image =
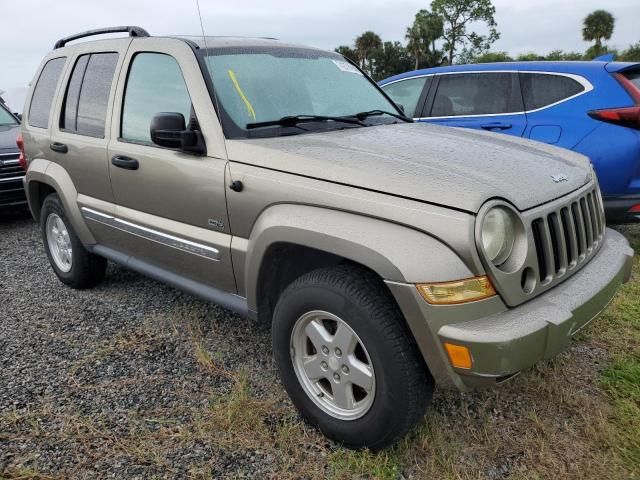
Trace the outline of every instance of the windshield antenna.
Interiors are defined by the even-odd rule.
[[[211,69],[208,60],[208,49],[205,32],[199,1],[200,0],[195,0],[200,24],[203,42],[205,53],[204,51],[203,59],[204,67],[210,71],[211,73]],[[220,121],[221,121],[220,107],[219,102],[214,88],[213,91],[213,100],[215,104],[216,113]],[[224,145],[225,153],[226,151],[226,142]],[[210,78],[212,75],[210,72]]]
[[[200,7],[199,0],[194,0],[196,1],[197,11],[198,13],[201,30],[202,35],[203,39],[203,43],[206,51],[208,49],[206,41],[206,37]]]

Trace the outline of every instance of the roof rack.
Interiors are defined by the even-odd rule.
[[[119,27],[110,27],[86,31],[67,37],[61,39],[56,42],[53,49],[63,48],[68,42],[75,40],[91,36],[104,34],[128,32],[130,37],[149,37],[150,35],[145,29],[135,26],[121,26]]]

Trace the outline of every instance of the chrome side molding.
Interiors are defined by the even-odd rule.
[[[113,216],[85,207],[81,207],[82,214],[84,218],[119,230],[169,247],[212,260],[220,261],[220,251],[216,248],[191,241],[123,220]]]

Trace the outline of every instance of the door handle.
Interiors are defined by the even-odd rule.
[[[492,130],[494,129],[499,130],[503,130],[507,129],[512,128],[512,124],[503,123],[499,122],[494,123],[483,124],[482,123],[481,128],[487,130]]]
[[[128,170],[136,170],[139,168],[139,164],[138,160],[129,157],[116,155],[112,157],[111,162],[114,166]]]
[[[68,151],[68,146],[65,144],[58,142],[54,142],[50,143],[50,149],[53,151],[60,153],[66,154]]]

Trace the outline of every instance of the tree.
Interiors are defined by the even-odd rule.
[[[638,43],[631,45],[625,50],[621,52],[620,59],[622,61],[640,61],[640,41]]]
[[[583,58],[583,54],[576,52],[565,52],[561,50],[552,50],[544,59],[549,61],[553,61],[582,60]]]
[[[336,48],[335,51],[340,54],[352,61],[356,63],[359,61],[358,56],[356,50],[348,46],[343,45]]]
[[[584,21],[582,33],[584,41],[595,41],[595,45],[599,51],[602,46],[602,40],[608,40],[610,39],[614,29],[615,20],[612,14],[604,10],[596,10],[587,16]]]
[[[374,54],[374,60],[375,70],[373,77],[376,81],[411,70],[413,63],[408,51],[401,43],[397,42],[384,42],[382,48],[377,50]]]
[[[619,55],[616,49],[611,49],[605,45],[593,45],[587,49],[584,55],[584,59],[589,60],[595,59],[597,57],[608,54],[613,54],[615,58]]]
[[[499,34],[496,29],[497,25],[494,18],[495,9],[490,0],[432,0],[431,7],[433,12],[443,18],[444,24],[444,47],[448,54],[448,62],[452,65],[458,47],[462,47],[475,54],[489,49],[492,43],[499,39]],[[489,30],[487,35],[482,35],[467,30],[471,23],[484,22]]]
[[[355,45],[357,54],[363,69],[366,69],[368,63],[368,70],[369,74],[373,74],[373,57],[375,52],[382,47],[382,41],[379,35],[378,35],[372,31],[365,31],[363,34],[356,38]]]
[[[502,51],[500,52],[486,52],[478,56],[474,57],[470,63],[487,63],[510,62],[514,60],[506,52]]]
[[[407,32],[405,36],[407,42],[407,49],[411,56],[414,60],[415,64],[414,70],[418,70],[419,68],[421,58],[424,54],[424,46],[419,26],[414,23],[412,26],[407,28]]]
[[[517,61],[540,61],[545,60],[545,57],[544,57],[532,52],[528,52],[530,53],[524,53],[517,56]]]
[[[422,9],[415,15],[414,26],[418,28],[422,41],[424,54],[425,66],[431,66],[440,64],[441,54],[436,47],[436,41],[443,36],[444,30],[444,24],[441,16],[428,10]]]

